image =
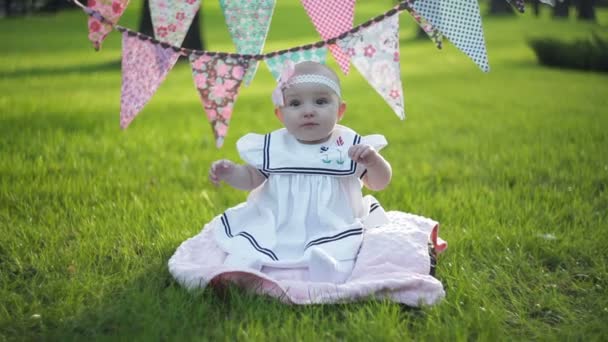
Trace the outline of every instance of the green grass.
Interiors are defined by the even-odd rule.
[[[438,52],[429,40],[414,40],[415,27],[408,15],[402,15],[402,77],[405,89],[408,119],[402,123],[356,71],[342,80],[349,107],[344,123],[363,134],[383,133],[390,142],[384,153],[396,173],[390,188],[376,194],[386,208],[411,212],[438,219],[450,249],[439,259],[438,276],[447,289],[447,298],[435,307],[412,310],[386,301],[307,307],[287,306],[269,298],[252,296],[237,290],[187,292],[172,279],[165,264],[176,248],[219,212],[246,199],[246,193],[224,187],[216,189],[205,178],[210,161],[225,157],[238,160],[233,143],[246,132],[265,132],[280,126],[273,115],[270,95],[273,85],[270,73],[262,66],[251,87],[242,90],[224,149],[216,150],[186,63],[179,64],[126,132],[119,129],[120,69],[120,34],[112,33],[99,54],[92,50],[86,38],[86,18],[79,10],[48,16],[0,20],[0,329],[0,339],[52,340],[121,339],[298,340],[479,340],[599,340],[608,335],[608,269],[608,75],[540,67],[526,41],[532,37],[576,38],[588,36],[591,31],[608,32],[608,10],[598,11],[599,24],[551,20],[547,9],[539,19],[529,14],[508,18],[485,18],[484,27],[492,71],[485,75],[465,56],[448,44]],[[270,50],[318,40],[313,28],[298,2],[279,1],[266,47]],[[204,1],[204,34],[211,50],[233,50],[218,4]],[[358,1],[357,24],[387,9],[392,1]],[[120,24],[136,29],[140,3],[134,0]]]

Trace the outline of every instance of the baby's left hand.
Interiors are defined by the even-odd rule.
[[[372,147],[368,145],[364,144],[357,144],[359,145],[354,145],[350,147],[348,151],[348,155],[350,159],[367,167],[371,166],[377,163],[381,158],[377,151]]]

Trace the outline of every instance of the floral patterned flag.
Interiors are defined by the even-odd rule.
[[[175,64],[180,54],[169,48],[164,48],[156,44],[152,44],[148,41],[144,41],[135,36],[131,36],[124,31],[122,43],[122,76],[121,99],[121,114],[120,124],[123,129],[127,127],[149,100],[166,77],[167,73]]]
[[[524,13],[525,11],[525,5],[524,0],[508,0],[506,1],[515,7],[516,7],[519,12]]]
[[[294,64],[305,61],[312,61],[324,64],[327,56],[327,48],[322,47],[320,48],[313,48],[305,50],[301,50],[293,52],[289,52],[272,57],[265,60],[266,63],[274,78],[277,80],[279,79],[281,72],[284,66],[285,61],[290,60],[294,62]]]
[[[351,61],[359,71],[383,98],[401,119],[405,119],[405,114],[402,85],[400,77],[399,32],[399,15],[393,15],[362,30],[338,42],[343,51],[350,57]]]
[[[194,54],[190,56],[190,60],[193,72],[194,83],[200,95],[206,114],[214,132],[217,148],[221,147],[228,130],[229,123],[232,115],[233,107],[238,95],[239,88],[246,72],[250,65],[250,61],[243,58],[209,56],[207,55],[198,56]]]
[[[275,0],[220,0],[220,4],[222,8],[231,37],[237,48],[237,53],[248,54],[261,54],[264,45],[275,6]],[[248,70],[243,81],[247,87],[252,80],[257,70],[258,63],[254,63]]]
[[[149,0],[152,21],[154,29],[155,38],[160,41],[165,42],[180,47],[185,37],[193,19],[200,7],[200,0]]]
[[[415,1],[413,4],[414,9],[420,13],[458,48],[470,57],[483,71],[488,72],[489,67],[478,2],[477,0],[426,0],[422,1]]]
[[[353,28],[355,0],[301,0],[302,3],[307,13],[311,19],[316,29],[324,40],[333,38]],[[331,44],[329,48],[344,74],[348,74],[349,70],[349,60],[347,54],[346,56],[336,44]]]
[[[438,49],[442,49],[442,33],[438,30],[423,17],[415,10],[410,6],[407,10],[412,17],[417,23],[424,32],[428,35],[430,39],[434,42]]]
[[[97,11],[102,16],[112,22],[112,24],[116,24],[123,13],[128,4],[129,0],[88,0],[87,5],[90,9]],[[112,25],[101,21],[93,16],[89,16],[88,22],[89,32],[88,38],[93,44],[95,50],[100,50],[103,41],[108,34],[112,29]]]

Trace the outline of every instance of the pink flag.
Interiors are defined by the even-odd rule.
[[[230,120],[232,115],[233,107],[238,95],[239,89],[245,74],[250,65],[250,61],[242,58],[235,58],[228,56],[223,57],[202,55],[202,56],[193,55],[189,56],[193,72],[194,83],[199,93],[206,113],[213,130],[216,142],[218,148],[222,146],[227,133]]]
[[[185,37],[195,15],[200,7],[200,0],[149,0],[152,21],[154,28],[154,33],[157,40],[165,42],[180,47]]]
[[[384,99],[401,119],[405,118],[402,84],[400,77],[399,32],[398,15],[394,15],[374,24],[338,42],[343,51],[349,56],[352,62],[358,70]]]
[[[87,5],[89,8],[98,12],[105,18],[112,22],[112,24],[116,24],[123,13],[128,4],[129,0],[88,0]],[[98,19],[92,16],[90,16],[88,20],[89,34],[89,38],[94,46],[95,50],[99,50],[104,39],[112,29],[112,25],[108,23],[102,22]]]
[[[300,0],[318,32],[324,40],[336,37],[341,34],[353,28],[355,0]],[[348,74],[349,70],[349,57],[343,53],[338,46],[331,44],[329,48],[344,74]]]
[[[165,49],[159,45],[146,41],[141,40],[136,36],[131,36],[124,31],[122,45],[122,77],[121,100],[121,128],[126,128],[154,94],[158,87],[164,80],[168,72],[175,64],[180,54],[169,48]]]

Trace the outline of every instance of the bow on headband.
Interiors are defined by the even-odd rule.
[[[294,75],[295,71],[295,65],[293,61],[287,60],[284,64],[283,69],[279,78],[277,86],[272,93],[272,100],[275,106],[280,107],[284,106],[283,89],[287,88],[289,79]]]

